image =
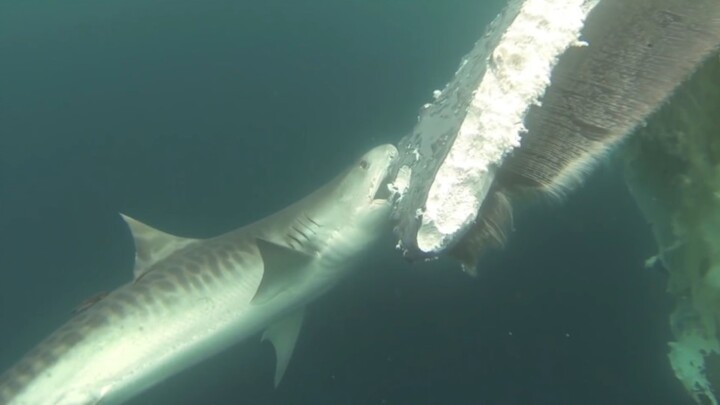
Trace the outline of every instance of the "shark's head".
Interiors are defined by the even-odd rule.
[[[388,186],[389,181],[388,177],[391,173],[391,167],[398,155],[398,151],[393,145],[385,144],[372,149],[358,159],[342,174],[331,183],[336,202],[343,205],[352,206],[354,211],[362,211],[382,209],[390,204]]]
[[[316,224],[325,236],[325,247],[339,252],[341,256],[363,247],[377,238],[388,225],[392,202],[388,186],[392,166],[399,153],[393,145],[388,144],[373,148],[358,159],[344,172],[316,193],[320,200],[305,212],[309,219]]]

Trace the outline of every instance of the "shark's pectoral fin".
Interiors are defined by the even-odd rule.
[[[302,309],[289,316],[267,329],[263,334],[262,341],[268,340],[274,345],[276,356],[276,366],[274,380],[274,386],[277,387],[282,379],[294,350],[295,345],[301,328],[304,316],[304,310]]]
[[[262,239],[255,239],[263,261],[263,274],[262,279],[255,295],[252,300],[252,304],[259,304],[267,301],[298,281],[305,276],[305,271],[313,258],[312,256]]]
[[[197,240],[195,239],[180,237],[163,232],[123,214],[120,214],[128,226],[134,239],[135,250],[134,279],[136,280],[146,273],[153,264],[165,258],[175,251]]]

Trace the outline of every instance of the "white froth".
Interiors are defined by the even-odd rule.
[[[473,97],[464,120],[452,147],[436,175],[428,195],[421,225],[417,235],[418,248],[426,252],[437,252],[446,247],[453,235],[473,222],[492,182],[495,170],[509,152],[520,144],[521,134],[527,131],[522,123],[530,106],[538,103],[550,82],[551,72],[561,54],[569,47],[585,45],[579,38],[586,16],[599,0],[526,0],[518,15],[506,31],[487,61],[488,68]]]
[[[398,171],[395,179],[392,183],[388,184],[388,189],[391,193],[395,195],[398,201],[403,197],[409,186],[412,174],[412,171],[410,167],[404,164]]]

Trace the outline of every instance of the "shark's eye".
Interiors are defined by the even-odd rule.
[[[368,169],[369,165],[369,163],[365,160],[361,160],[359,164],[362,169]]]

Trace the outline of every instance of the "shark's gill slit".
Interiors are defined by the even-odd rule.
[[[318,223],[310,217],[307,213],[303,213],[303,216],[311,223],[318,227],[321,227],[319,223]]]

